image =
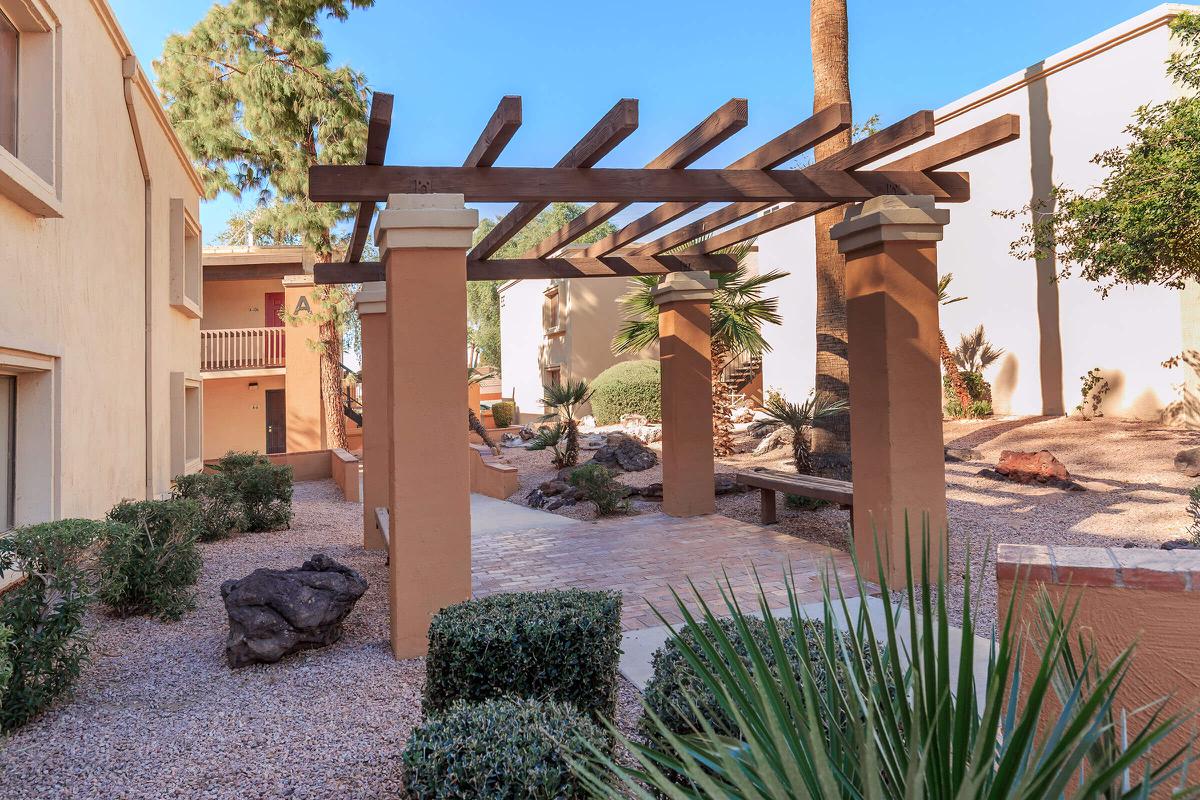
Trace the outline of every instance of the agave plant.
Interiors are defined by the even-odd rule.
[[[564,383],[546,384],[543,388],[544,392],[543,403],[548,412],[545,416],[546,420],[557,418],[562,422],[562,450],[555,449],[554,467],[560,468],[577,465],[579,452],[578,431],[578,414],[584,404],[590,399],[592,391],[587,382],[581,379],[577,381],[568,380]]]
[[[1173,797],[1194,797],[1200,789],[1183,788],[1193,741],[1148,765],[1147,754],[1184,722],[1153,707],[1141,728],[1131,731],[1116,722],[1115,695],[1131,666],[1132,647],[1104,667],[1089,642],[1071,635],[1074,610],[1040,595],[1040,642],[1015,622],[1015,600],[987,657],[986,679],[979,684],[972,669],[976,637],[968,576],[957,675],[950,669],[951,624],[944,598],[945,573],[930,580],[929,558],[922,558],[919,579],[906,559],[908,618],[884,613],[882,627],[872,619],[865,602],[852,609],[840,587],[824,586],[824,631],[836,631],[838,619],[849,621],[839,637],[830,633],[797,672],[768,670],[768,653],[784,664],[786,635],[799,636],[805,617],[792,580],[787,583],[790,617],[777,619],[760,584],[757,613],[768,627],[769,648],[760,647],[726,577],[723,602],[734,631],[717,624],[717,615],[698,593],[692,605],[675,596],[688,636],[678,642],[701,684],[716,697],[726,717],[735,720],[741,737],[721,736],[705,721],[703,733],[678,735],[647,708],[652,734],[644,741],[633,741],[611,728],[632,757],[620,764],[599,750],[573,765],[593,798],[800,798],[976,800],[1046,800],[1050,798],[1149,798],[1152,791],[1180,785]],[[817,682],[816,673],[830,674],[840,668],[846,680]],[[892,596],[883,571],[878,577],[882,598]],[[868,597],[868,586],[858,577],[859,597]]]
[[[766,414],[775,422],[792,430],[792,445],[795,468],[800,475],[812,474],[811,451],[809,432],[815,421],[844,413],[849,407],[846,402],[825,393],[811,395],[800,405],[789,401],[780,394],[769,395],[765,408]]]

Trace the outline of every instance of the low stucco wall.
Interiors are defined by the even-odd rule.
[[[1063,547],[1000,544],[997,557],[998,605],[1002,614],[1017,591],[1016,620],[1036,632],[1038,588],[1044,588],[1056,603],[1066,599],[1068,610],[1078,601],[1074,632],[1094,642],[1101,662],[1107,666],[1128,646],[1137,642],[1133,660],[1119,694],[1116,712],[1128,709],[1131,731],[1146,723],[1147,713],[1136,714],[1133,710],[1170,695],[1166,708],[1173,713],[1187,713],[1200,702],[1200,660],[1196,659],[1195,642],[1200,641],[1200,551]],[[1186,743],[1190,724],[1155,749],[1160,753],[1172,752]],[[1026,670],[1035,668],[1031,660],[1026,662]]]
[[[351,453],[341,448],[334,448],[329,451],[330,471],[334,480],[342,491],[344,498],[348,501],[357,502],[361,500],[361,483],[360,479],[361,463],[358,458]]]
[[[274,454],[268,456],[272,463],[280,465],[288,465],[293,468],[294,480],[301,481],[326,479],[333,477],[331,468],[332,464],[329,450],[317,450],[292,453]]]
[[[471,492],[503,500],[516,493],[519,487],[518,471],[516,467],[502,462],[484,451],[482,446],[470,446],[469,451]]]

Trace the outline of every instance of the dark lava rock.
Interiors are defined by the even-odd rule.
[[[614,433],[609,435],[605,446],[596,451],[590,463],[599,463],[611,472],[630,471],[641,471],[649,469],[658,463],[657,453],[635,438],[621,433]]]
[[[1160,549],[1169,551],[1174,550],[1200,550],[1200,545],[1198,545],[1190,539],[1175,539],[1164,542],[1160,545]]]

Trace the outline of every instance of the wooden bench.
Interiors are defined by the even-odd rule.
[[[739,471],[736,475],[736,480],[740,484],[759,489],[761,494],[761,524],[772,524],[777,523],[776,492],[812,498],[853,507],[853,490],[851,482],[806,475],[801,475],[765,469],[748,471]],[[851,521],[853,526],[853,511]]]

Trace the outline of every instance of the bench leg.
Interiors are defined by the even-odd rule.
[[[776,498],[776,491],[769,489],[763,488],[760,490],[761,508],[761,522],[765,525],[775,524],[777,521]]]

